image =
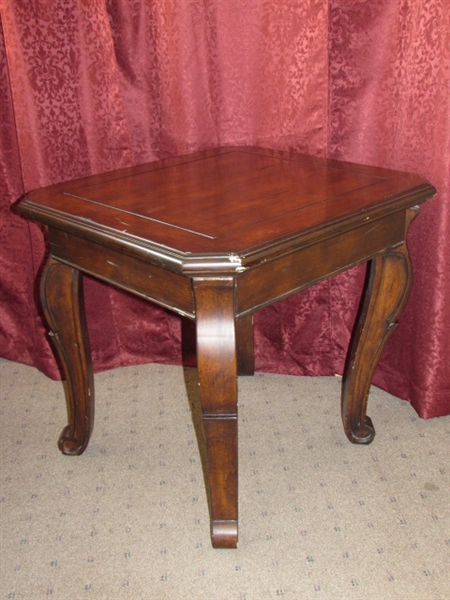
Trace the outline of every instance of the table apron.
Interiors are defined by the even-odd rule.
[[[322,280],[370,259],[376,254],[403,243],[405,236],[405,212],[401,211],[376,220],[369,221],[353,229],[317,242],[307,247],[301,248],[245,271],[237,276],[236,295],[236,310],[238,316],[248,314],[308,287]]]
[[[405,235],[405,211],[400,211],[386,217],[365,223],[351,230],[334,235],[305,247],[294,250],[282,256],[257,265],[235,275],[235,315],[240,316],[251,313],[342,271],[370,259],[375,255],[403,242]],[[68,233],[58,229],[50,228],[49,233],[52,257],[87,274],[163,306],[191,319],[195,318],[195,301],[190,277],[172,272],[159,266],[101,244]],[[211,278],[215,278],[220,274],[211,272]]]
[[[49,228],[49,234],[51,249],[51,253],[54,258],[80,271],[151,301],[190,318],[194,318],[195,312],[191,279],[135,257],[125,254],[121,251],[67,233],[57,229]]]

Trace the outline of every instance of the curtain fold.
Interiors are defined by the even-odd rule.
[[[449,236],[449,6],[438,1],[368,3],[355,0],[297,0],[279,3],[268,0],[108,0],[2,1],[0,46],[1,160],[0,348],[2,356],[36,366],[52,377],[59,376],[36,304],[36,281],[46,251],[39,227],[16,216],[10,207],[23,192],[48,184],[222,144],[258,144],[421,172],[438,188],[440,195],[425,205],[411,231],[410,242],[416,276],[412,297],[376,374],[375,383],[410,401],[424,418],[450,413],[448,266]],[[284,373],[317,375],[341,373],[362,285],[364,271],[358,267],[256,314],[256,368]],[[86,278],[86,304],[95,370],[152,361],[176,363],[182,362],[182,321],[165,310]]]

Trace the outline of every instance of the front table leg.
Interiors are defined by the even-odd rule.
[[[370,418],[366,414],[367,401],[374,372],[384,346],[397,326],[397,320],[408,299],[412,283],[412,269],[406,241],[400,247],[390,249],[372,259],[369,264],[369,277],[362,310],[352,343],[344,376],[342,402],[342,416],[345,433],[351,442],[361,444],[369,444],[375,436],[375,431]],[[407,213],[407,229],[419,210],[410,208]]]
[[[237,424],[237,375],[236,342],[234,308],[234,282],[232,278],[225,277],[218,279],[194,279],[194,288],[196,307],[197,350],[199,393],[206,446],[207,466],[207,484],[209,488],[212,545],[216,548],[237,548],[238,500],[238,447]]]
[[[85,316],[81,273],[77,270],[62,264],[50,257],[41,280],[41,301],[48,326],[60,359],[66,383],[68,422],[59,439],[58,446],[64,455],[81,455],[87,447],[92,432],[94,419],[94,393],[93,372]]]

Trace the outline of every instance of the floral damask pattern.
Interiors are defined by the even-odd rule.
[[[136,161],[141,162],[170,153],[183,152],[217,144],[266,143],[285,146],[289,144],[307,151],[326,153],[326,118],[328,85],[327,70],[327,6],[325,2],[285,3],[216,0],[203,3],[193,0],[188,2],[144,3],[138,0],[127,4],[116,0],[108,2],[108,6],[122,88],[122,95],[132,138]]]
[[[415,283],[410,300],[403,314],[401,329],[388,345],[375,380],[380,385],[403,397],[409,398],[423,416],[443,414],[450,411],[450,344],[448,336],[450,279],[445,257],[450,255],[449,207],[450,203],[450,5],[443,0],[411,2],[400,0],[369,3],[354,1],[333,0],[330,4],[330,75],[331,79],[330,114],[330,154],[339,158],[417,172],[428,178],[438,189],[437,197],[423,205],[419,217],[410,229],[409,242],[415,273]]]
[[[1,191],[4,214],[1,283],[6,319],[2,325],[3,353],[9,358],[35,364],[54,377],[58,376],[34,302],[33,279],[42,261],[44,249],[40,232],[8,211],[22,190],[219,144],[260,144],[422,172],[439,190],[439,197],[426,204],[411,234],[411,246],[416,272],[416,286],[402,322],[377,375],[379,384],[400,396],[410,398],[424,417],[448,412],[449,366],[441,357],[448,356],[448,269],[444,259],[448,255],[449,121],[449,5],[442,0],[363,2],[359,0],[318,0],[275,2],[268,0],[107,0],[98,3],[87,0],[4,0],[1,5],[2,39],[2,146],[1,171],[5,181]],[[256,315],[257,368],[292,373],[331,374],[342,370],[363,276],[359,268]],[[178,363],[181,359],[181,326],[178,319],[162,310],[88,280],[86,298],[96,370],[152,360]]]

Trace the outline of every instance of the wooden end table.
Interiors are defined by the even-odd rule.
[[[199,390],[206,447],[212,542],[214,547],[236,547],[238,535],[238,485],[237,375],[254,373],[253,312],[364,261],[369,261],[369,275],[362,311],[351,344],[342,391],[342,416],[345,433],[352,443],[369,444],[375,431],[365,409],[372,377],[381,352],[409,295],[411,283],[411,265],[405,240],[410,223],[417,214],[417,205],[436,193],[434,188],[417,175],[259,148],[239,147],[215,149],[111,172],[45,188],[30,193],[18,203],[18,212],[47,226],[51,253],[41,281],[41,300],[48,326],[58,351],[67,384],[68,423],[59,439],[59,449],[66,455],[79,455],[86,449],[92,432],[94,411],[94,383],[82,292],[82,274],[90,275],[168,308],[196,322]]]

